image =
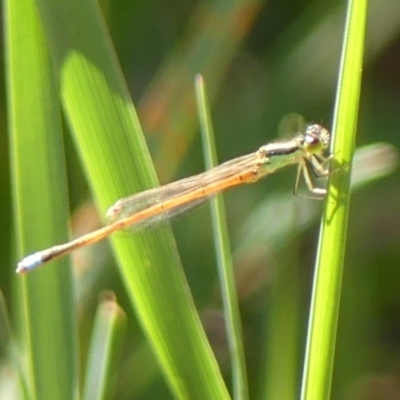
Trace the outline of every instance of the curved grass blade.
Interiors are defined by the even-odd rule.
[[[104,211],[118,199],[130,193],[139,191],[157,184],[156,178],[137,118],[115,57],[104,23],[97,6],[94,2],[85,2],[53,0],[40,0],[38,3],[50,49],[60,82],[61,96],[64,108],[93,193],[99,208]],[[123,281],[146,334],[157,356],[171,389],[178,398],[204,399],[214,397],[227,398],[227,391],[189,293],[170,229],[166,228],[129,237],[112,237],[112,244],[118,259]]]
[[[118,356],[120,352],[126,329],[126,315],[118,305],[113,297],[107,294],[107,298],[103,299],[99,305],[96,315],[90,347],[87,367],[85,372],[86,376],[83,394],[83,399],[87,400],[94,399],[109,399],[113,397],[115,385],[116,373],[118,369]]]

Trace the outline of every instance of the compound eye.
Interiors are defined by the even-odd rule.
[[[311,146],[318,145],[320,142],[319,138],[314,135],[315,134],[306,133],[304,140],[306,145],[309,146]]]
[[[307,151],[312,153],[316,153],[325,150],[326,146],[321,136],[326,130],[317,124],[307,126],[304,136],[304,146]]]

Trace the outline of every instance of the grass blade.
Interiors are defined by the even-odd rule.
[[[83,394],[83,399],[87,400],[94,399],[111,399],[114,392],[116,373],[118,370],[117,362],[123,340],[125,336],[126,326],[126,317],[124,313],[112,297],[108,295],[107,298],[103,299],[97,310],[90,347],[88,363],[86,370],[86,376]]]
[[[231,359],[232,371],[233,391],[235,399],[249,399],[246,368],[239,308],[239,303],[236,290],[236,285],[230,247],[223,196],[220,194],[211,199],[211,210],[219,276],[224,308],[225,321]],[[206,164],[206,168],[210,169],[218,164],[210,114],[206,91],[202,76],[196,75],[196,91],[199,107],[199,116],[203,139]]]
[[[312,306],[310,318],[305,365],[302,390],[302,399],[316,399],[329,398],[331,385],[337,328],[342,276],[350,198],[350,186],[351,166],[354,152],[360,91],[367,5],[367,0],[352,0],[348,4],[345,39],[343,48],[333,131],[333,142],[332,151],[335,156],[333,164],[333,171],[330,177],[329,191],[323,219],[312,300]]]
[[[41,0],[38,4],[60,82],[63,105],[94,196],[100,209],[104,211],[119,198],[157,184],[155,175],[136,114],[116,60],[100,11],[94,2],[87,2],[52,0]],[[117,256],[123,281],[144,329],[170,386],[178,398],[200,399],[216,397],[227,398],[227,392],[216,362],[206,338],[192,300],[187,288],[187,283],[180,265],[171,231],[167,228],[130,237],[113,238],[112,243]],[[125,178],[129,170],[129,179]]]
[[[67,200],[59,104],[48,55],[34,2],[28,0],[6,1],[6,16],[7,76],[10,131],[11,162],[14,200],[15,228],[17,235],[19,256],[51,242],[65,240],[67,229],[66,218]],[[26,385],[27,397],[45,399],[74,399],[78,392],[77,365],[77,336],[70,269],[67,260],[60,260],[57,268],[39,271],[35,275],[18,278],[20,302],[14,306],[20,309],[20,327],[25,366],[23,379]]]

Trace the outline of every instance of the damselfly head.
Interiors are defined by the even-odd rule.
[[[319,124],[311,124],[306,127],[303,140],[304,140],[303,145],[305,149],[309,152],[313,153],[317,153],[323,151],[328,148],[330,141],[330,134],[328,130]]]

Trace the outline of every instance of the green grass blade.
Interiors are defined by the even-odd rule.
[[[17,235],[19,256],[50,243],[65,240],[67,230],[66,217],[67,201],[61,130],[60,111],[50,64],[34,2],[28,0],[6,1],[5,14],[7,23],[6,34],[8,103],[9,109],[12,182],[14,199],[15,227]],[[19,325],[25,363],[23,380],[26,385],[27,396],[31,399],[74,399],[78,392],[77,371],[77,336],[70,269],[66,260],[61,260],[56,268],[40,271],[36,274],[24,277],[19,276],[17,282],[21,293],[20,302],[14,306],[20,309],[21,320]]]
[[[211,207],[213,227],[218,268],[223,302],[226,327],[231,359],[233,388],[234,399],[249,399],[245,358],[243,343],[243,337],[240,317],[239,304],[230,247],[228,231],[225,213],[225,207],[222,194],[220,194],[211,199]],[[206,168],[209,169],[217,165],[217,157],[209,107],[208,99],[204,82],[202,76],[198,75],[196,78],[196,91],[199,108],[199,116],[203,139],[206,164]]]
[[[361,80],[361,75],[364,45],[367,4],[367,0],[352,0],[348,5],[345,39],[342,54],[341,66],[336,104],[332,151],[335,157],[332,167],[333,171],[330,177],[329,191],[325,209],[321,233],[312,301],[312,307],[310,319],[302,392],[302,399],[324,399],[330,397],[330,393],[335,347],[345,247],[350,198],[350,175],[355,143]]]
[[[115,380],[118,369],[118,360],[126,329],[126,318],[125,314],[112,297],[102,301],[97,310],[90,347],[88,364],[85,372],[86,376],[83,394],[83,399],[87,400],[96,399],[110,399],[115,391]]]
[[[99,208],[103,211],[119,198],[156,184],[155,176],[136,115],[116,61],[98,6],[93,2],[50,0],[40,0],[39,7],[60,81],[63,105],[93,193]],[[167,228],[130,237],[114,237],[112,243],[118,260],[123,281],[144,329],[170,386],[178,398],[202,399],[207,398],[227,398],[227,391],[202,327],[191,297],[187,289],[187,283],[180,265],[171,231]]]

